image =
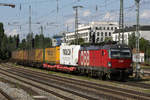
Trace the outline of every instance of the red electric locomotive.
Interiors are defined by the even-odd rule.
[[[109,44],[101,46],[97,46],[81,47],[81,48],[79,52],[78,68],[77,68],[79,72],[87,73],[92,75],[101,77],[103,79],[109,78],[112,79],[117,79],[122,80],[126,79],[130,74],[131,76],[133,72],[132,63],[132,53],[130,49],[127,45],[117,44]]]

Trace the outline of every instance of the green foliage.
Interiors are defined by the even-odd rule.
[[[147,40],[143,38],[140,38],[139,42],[139,46],[140,50],[141,51],[145,53],[145,60],[146,62],[150,62],[149,58],[150,60],[150,42]],[[129,45],[131,49],[136,48],[136,41],[137,37],[136,39],[135,33],[134,33],[130,35],[129,38]]]
[[[34,39],[33,36],[33,32],[32,34],[28,34],[25,40],[24,38],[19,45],[19,49],[24,49],[39,48],[47,48],[52,46],[52,42],[51,38],[46,37],[45,38],[43,34],[37,35],[36,34]]]
[[[7,37],[4,33],[3,23],[0,23],[0,59],[4,60],[5,59],[9,58],[10,52],[8,51],[9,45],[8,46],[8,41]]]
[[[140,38],[140,44],[139,42],[140,47],[140,51],[146,52],[146,48],[147,50],[149,46],[149,41],[144,39],[145,38]]]
[[[104,41],[105,42],[113,41],[112,37],[106,37]]]
[[[135,33],[131,33],[133,34],[129,35],[129,47],[132,49],[136,47],[135,43],[136,45],[136,38]]]
[[[52,45],[52,40],[50,38],[46,37],[45,38],[43,34],[39,34],[41,35],[36,35],[34,41],[35,48],[45,48],[53,46]]]
[[[83,38],[79,38],[78,40],[76,39],[71,42],[71,44],[77,44],[78,42],[78,45],[82,45],[86,43],[85,42]]]
[[[11,56],[11,52],[18,49],[30,49],[34,44],[34,48],[46,48],[51,46],[52,44],[52,42],[50,38],[46,37],[45,38],[43,34],[37,35],[36,35],[34,39],[33,37],[33,33],[27,35],[26,39],[23,39],[20,43],[19,35],[12,36],[8,36],[8,38],[4,33],[3,23],[0,23],[0,60],[2,60],[9,59]]]

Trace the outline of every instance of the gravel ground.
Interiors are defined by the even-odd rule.
[[[62,100],[62,99],[53,95],[41,90],[34,87],[26,84],[13,79],[6,76],[2,74],[0,74],[0,77],[4,78],[13,82],[17,82],[16,83],[24,85],[34,90],[40,94],[40,96],[46,96],[48,100]],[[17,100],[38,100],[36,99],[14,99]],[[51,87],[52,88],[45,86],[44,87],[50,88],[50,89],[55,91],[58,89],[55,89]],[[3,88],[6,90],[8,87],[9,86],[10,86],[9,84],[8,86]],[[57,93],[63,94],[63,92],[58,91]],[[24,96],[27,96],[27,94],[24,94]],[[34,96],[31,96],[31,98],[34,98]],[[81,99],[75,99],[78,100],[83,100]],[[25,80],[28,81],[30,80]],[[32,82],[34,83],[33,80]],[[70,93],[66,94],[67,95]],[[1,85],[0,87],[1,89]],[[23,94],[22,92],[21,94]],[[72,97],[74,97],[73,95]],[[4,84],[5,84],[5,83],[4,82]],[[38,84],[38,83],[37,82],[37,84]],[[76,97],[75,96],[75,98],[76,98]],[[0,98],[0,100],[1,100],[1,99]]]
[[[9,95],[16,100],[33,100],[32,97],[23,90],[18,88],[14,88],[10,86],[12,85],[6,83],[0,82],[0,88]]]
[[[0,100],[7,100],[1,93],[0,95]]]

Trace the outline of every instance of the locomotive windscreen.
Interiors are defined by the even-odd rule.
[[[131,51],[128,49],[110,49],[110,57],[113,58],[130,58],[131,56]]]

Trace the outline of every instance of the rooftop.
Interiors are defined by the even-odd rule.
[[[132,25],[134,26],[126,27],[124,28],[124,32],[127,32],[136,31],[136,25]],[[150,31],[150,25],[144,25],[140,26],[139,30],[142,31]],[[122,30],[118,29],[117,30],[116,29],[114,33],[122,32]]]

